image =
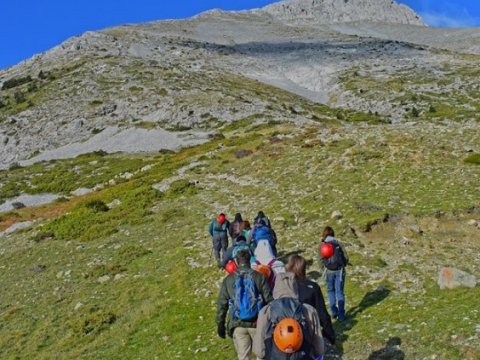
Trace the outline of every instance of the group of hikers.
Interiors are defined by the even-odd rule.
[[[307,263],[302,256],[295,254],[288,257],[286,264],[277,258],[277,237],[270,220],[263,211],[259,211],[253,222],[253,226],[238,213],[231,223],[223,212],[209,224],[209,232],[212,238],[212,248],[218,267],[226,270],[228,274],[223,280],[217,302],[217,333],[222,338],[231,337],[239,360],[250,360],[254,352],[257,360],[297,359],[312,360],[323,359],[326,338],[330,344],[335,345],[335,334],[320,286],[306,277]],[[325,270],[329,304],[332,317],[341,321],[346,320],[344,287],[346,275],[345,268],[348,263],[348,257],[344,247],[335,237],[334,230],[327,225],[322,233],[319,251],[321,263]],[[230,236],[233,245],[228,246]]]

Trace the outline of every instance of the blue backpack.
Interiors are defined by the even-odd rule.
[[[256,243],[260,240],[268,240],[270,244],[272,244],[273,238],[270,228],[266,226],[258,226],[260,227],[255,227],[253,231],[253,238]]]
[[[263,306],[263,302],[262,297],[258,290],[252,277],[253,272],[250,268],[247,272],[243,272],[235,271],[234,276],[235,276],[234,291],[234,299],[230,299],[229,305],[233,318],[246,321],[256,319],[260,310]]]

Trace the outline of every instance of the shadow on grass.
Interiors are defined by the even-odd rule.
[[[401,341],[400,337],[391,337],[387,342],[385,346],[381,349],[375,351],[370,354],[367,360],[404,360],[405,356],[404,352],[400,349]]]
[[[385,286],[381,286],[376,289],[365,294],[365,295],[357,306],[350,309],[346,314],[346,320],[341,322],[337,321],[334,325],[336,336],[336,344],[327,348],[327,352],[324,360],[335,359],[342,359],[344,351],[343,344],[348,338],[348,331],[350,330],[358,323],[357,316],[366,309],[379,303],[389,296],[391,290]],[[367,359],[387,359],[387,357],[370,357]],[[403,359],[402,357],[388,358],[389,359]],[[378,352],[374,352],[370,356],[374,355]],[[383,348],[379,352],[384,350],[387,348]],[[396,349],[398,345],[394,345]],[[388,341],[386,346],[389,346]]]

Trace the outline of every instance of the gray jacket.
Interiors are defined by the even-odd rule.
[[[311,350],[311,357],[316,358],[324,354],[324,343],[321,330],[321,326],[318,314],[315,308],[307,304],[303,304],[304,312],[305,317],[310,328],[311,340],[312,345]],[[258,359],[265,360],[265,341],[266,333],[270,320],[270,306],[268,305],[260,311],[257,322],[257,329],[253,344],[253,350]],[[286,297],[298,299],[298,295],[297,284],[293,273],[286,272],[277,274],[275,285],[273,292],[273,298],[276,299]]]

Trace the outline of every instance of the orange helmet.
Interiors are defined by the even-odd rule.
[[[225,214],[221,213],[223,214],[219,214],[217,219],[218,223],[223,224],[225,222],[226,218]]]
[[[232,260],[229,260],[225,266],[225,270],[228,272],[226,273],[232,274],[237,268],[237,264]]]
[[[255,270],[263,275],[267,280],[270,279],[271,273],[272,272],[271,268],[267,265],[257,265],[255,269]]]
[[[322,257],[327,259],[334,255],[334,249],[332,244],[324,242],[324,243],[321,244],[320,249],[320,253]]]
[[[303,343],[303,334],[302,329],[299,323],[295,320],[291,318],[285,318],[278,323],[275,328],[274,333],[274,342],[278,349],[285,353],[290,354],[300,350]]]

